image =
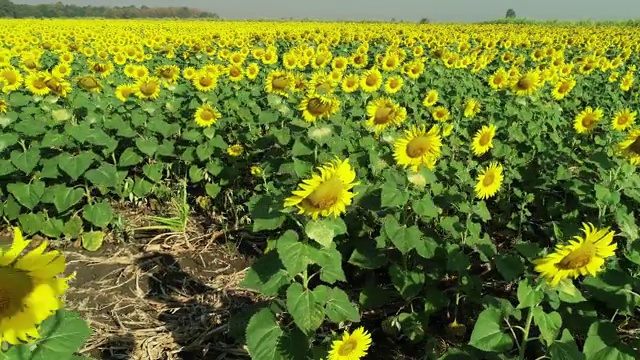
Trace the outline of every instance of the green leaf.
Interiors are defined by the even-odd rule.
[[[425,284],[426,277],[424,271],[408,270],[400,268],[398,265],[394,264],[389,269],[389,273],[391,281],[394,286],[402,296],[404,299],[410,299],[418,295],[422,290]]]
[[[332,322],[337,323],[348,321],[353,322],[360,322],[360,315],[358,309],[349,299],[347,294],[342,290],[338,288],[334,288],[328,293],[326,304],[326,315]]]
[[[83,209],[83,217],[88,221],[99,228],[103,228],[107,227],[113,218],[113,212],[111,207],[105,199],[104,201],[94,204],[87,204]]]
[[[501,311],[494,308],[487,308],[480,313],[477,320],[472,333],[469,344],[474,347],[483,351],[500,353],[508,351],[513,347],[513,341],[511,336],[503,331],[501,327],[501,323],[503,320]]]
[[[313,154],[313,149],[310,148],[310,147],[303,143],[304,142],[300,139],[296,139],[292,148],[292,155],[295,156],[301,156]]]
[[[151,158],[156,152],[158,148],[158,141],[155,137],[152,137],[148,138],[139,138],[135,140],[136,147],[144,154]]]
[[[46,221],[46,218],[42,212],[37,213],[30,213],[20,214],[18,217],[19,224],[21,228],[25,235],[31,235],[37,233],[41,229],[42,223]]]
[[[533,318],[535,323],[538,327],[540,331],[540,337],[546,342],[547,346],[551,345],[559,335],[562,324],[562,320],[561,315],[557,312],[545,313],[541,306],[537,306],[530,309],[533,313]]]
[[[119,172],[116,166],[107,163],[103,163],[99,168],[90,170],[85,173],[84,177],[90,181],[94,185],[98,187],[102,187],[114,189],[118,187],[122,182],[126,176],[126,172]]]
[[[0,177],[2,177],[13,173],[16,169],[12,164],[10,160],[0,160]]]
[[[151,192],[153,188],[153,184],[147,180],[141,177],[135,177],[134,185],[132,190],[134,195],[140,198],[144,197],[145,196]]]
[[[333,240],[336,236],[347,233],[346,225],[341,218],[324,218],[314,221],[312,220],[308,222],[305,227],[305,232],[309,238],[311,238],[324,247],[329,247],[333,242]]]
[[[412,201],[412,206],[415,212],[419,215],[428,219],[432,219],[437,217],[442,211],[439,207],[436,206],[433,200],[429,194],[425,194],[421,199]]]
[[[11,162],[16,168],[20,170],[27,175],[31,174],[31,173],[35,168],[37,166],[40,159],[41,158],[39,149],[35,147],[30,147],[24,152],[16,150],[11,152],[10,157]]]
[[[633,313],[640,304],[640,296],[634,290],[635,279],[630,276],[626,273],[618,270],[609,269],[601,273],[596,277],[591,276],[584,279],[583,284],[585,291],[591,294],[596,299],[602,301],[608,308],[619,310],[622,314]]]
[[[156,162],[158,163],[153,163],[145,164],[142,169],[145,176],[147,176],[151,181],[155,182],[159,182],[162,178],[163,174],[164,164],[160,162]]]
[[[88,339],[92,332],[84,320],[78,314],[60,309],[58,312],[50,317],[42,323],[40,331],[41,337],[35,344],[31,345],[31,353],[30,360],[49,360],[53,358],[58,359],[65,359],[71,357],[75,351],[79,351]]]
[[[58,213],[62,213],[76,204],[83,198],[85,194],[83,189],[79,188],[70,188],[63,185],[59,185],[48,188],[50,189],[47,190],[51,191],[53,198],[53,203]]]
[[[529,279],[525,279],[521,281],[520,280],[517,291],[517,295],[519,303],[516,309],[520,309],[537,306],[541,302],[544,297],[544,293],[539,289],[534,289],[531,285]]]
[[[273,313],[269,309],[265,308],[254,314],[251,318],[247,326],[245,338],[247,342],[247,349],[252,359],[277,360],[284,360],[285,358],[279,353],[278,346],[280,339],[283,335],[283,331],[278,324]]]
[[[379,308],[387,304],[393,300],[395,294],[397,298],[397,295],[394,291],[390,289],[386,289],[381,287],[373,281],[368,281],[363,288],[359,295],[359,302],[363,309],[374,309]]]
[[[207,183],[205,186],[205,191],[207,195],[213,199],[215,199],[218,195],[222,189],[221,186],[215,183]]]
[[[475,204],[475,205],[473,209],[474,213],[478,215],[484,223],[491,219],[491,215],[484,201],[480,201]]]
[[[280,211],[282,208],[282,203],[276,203],[272,197],[265,195],[260,195],[251,199],[249,206],[250,212],[253,219],[253,232],[257,232],[265,230],[273,230],[278,228],[281,226],[285,219],[283,215]]]
[[[568,329],[564,329],[561,338],[553,342],[549,347],[549,352],[552,360],[584,360],[584,355],[580,351],[574,339]]]
[[[635,221],[635,217],[633,213],[628,213],[624,208],[619,208],[616,210],[615,217],[616,221],[622,233],[629,241],[633,242],[640,237],[639,233],[638,228]]]
[[[512,281],[516,279],[525,272],[525,268],[521,261],[518,257],[510,255],[498,255],[494,260],[496,264],[497,269],[506,281]]]
[[[130,167],[138,164],[143,161],[143,158],[132,148],[127,148],[121,155],[118,161],[118,165],[121,167]]]
[[[576,287],[571,279],[564,279],[558,283],[555,288],[558,294],[560,300],[567,303],[578,303],[586,301],[586,300],[577,287]]]
[[[342,267],[342,254],[334,247],[321,248],[319,250],[309,247],[309,253],[310,259],[321,267],[320,272],[320,279],[325,282],[332,284],[338,281],[347,281]]]
[[[88,170],[91,165],[95,159],[95,155],[91,152],[84,152],[77,155],[73,156],[65,154],[59,156],[60,161],[59,161],[58,165],[61,170],[68,175],[75,181]]]
[[[105,236],[104,232],[100,231],[93,231],[89,232],[82,233],[82,245],[86,250],[91,251],[95,251],[99,250],[102,245]]]
[[[7,189],[15,198],[19,203],[30,210],[32,210],[37,205],[38,205],[45,192],[45,186],[44,182],[39,181],[35,181],[29,184],[21,183],[11,183],[7,185]]]
[[[42,224],[40,230],[41,233],[50,238],[55,238],[55,239],[59,238],[64,229],[64,223],[62,220],[55,218],[50,218]]]
[[[298,283],[293,283],[288,287],[286,294],[286,302],[287,310],[291,315],[295,324],[306,334],[310,334],[319,328],[325,316],[324,310],[322,304],[317,300],[316,295],[311,291],[307,289],[303,289],[302,285]]]
[[[77,216],[73,216],[64,224],[63,233],[67,238],[72,239],[76,239],[81,235],[83,223],[81,218]]]
[[[266,296],[275,296],[283,286],[289,283],[289,278],[284,266],[275,251],[270,251],[259,257],[257,261],[253,263],[246,273],[242,285],[243,287],[259,291]]]
[[[632,360],[636,359],[637,352],[629,346],[622,344],[618,338],[615,325],[610,322],[600,321],[595,321],[589,328],[584,345],[583,351],[586,360]]]
[[[308,245],[300,241],[297,233],[292,230],[287,230],[276,242],[276,248],[280,259],[289,273],[289,277],[293,278],[307,268],[310,262]]]
[[[386,182],[382,187],[381,196],[381,206],[386,207],[397,207],[405,205],[407,201],[409,196],[407,191],[403,191],[395,184],[390,182]]]

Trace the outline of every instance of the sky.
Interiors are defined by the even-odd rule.
[[[179,1],[171,0],[61,0],[65,4],[107,6],[185,6],[214,12],[226,19],[276,19],[293,17],[297,19],[348,20],[392,20],[417,21],[425,17],[436,22],[468,22],[490,20],[504,17],[507,9],[513,8],[518,16],[534,19],[578,20],[582,19],[605,20],[627,19],[631,17],[640,18],[640,1],[634,0],[474,0],[183,0]],[[36,4],[41,3],[54,3],[58,0],[14,0],[14,3]]]

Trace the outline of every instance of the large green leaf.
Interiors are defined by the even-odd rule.
[[[45,192],[45,186],[44,182],[39,181],[35,181],[29,184],[21,183],[11,183],[7,185],[7,189],[15,198],[20,204],[27,208],[31,210],[37,205],[38,205]]]
[[[309,238],[311,238],[324,247],[330,247],[334,239],[337,235],[345,234],[347,230],[346,225],[341,218],[325,218],[314,221],[312,220],[307,223],[305,227],[305,232]]]
[[[113,188],[117,188],[124,179],[126,172],[119,172],[116,166],[108,163],[104,163],[96,169],[92,169],[88,171],[83,176],[90,181],[94,185],[98,187]]]
[[[252,316],[248,324],[245,337],[246,337],[248,351],[252,359],[277,360],[286,360],[280,353],[278,345],[280,340],[284,333],[277,322],[275,316],[269,309],[266,308],[259,311]]]
[[[577,345],[574,339],[568,329],[564,329],[560,338],[552,343],[549,347],[549,352],[552,360],[583,360],[584,356],[579,350]]]
[[[511,335],[507,334],[501,327],[503,319],[501,311],[495,308],[487,308],[480,313],[472,332],[469,344],[474,347],[484,351],[503,353],[509,350],[513,347],[513,341]]]
[[[70,188],[63,185],[57,185],[47,189],[51,192],[53,198],[52,201],[57,211],[61,213],[65,211],[71,207],[76,204],[84,197],[85,193],[83,189],[79,188]]]
[[[309,255],[309,245],[300,241],[297,233],[292,230],[287,230],[276,242],[276,248],[280,259],[289,273],[289,277],[294,277],[306,269],[310,262]]]
[[[61,310],[43,322],[40,332],[41,334],[41,340],[37,341],[32,347],[30,360],[68,359],[77,351],[79,351],[92,332],[84,320],[76,313]]]
[[[88,221],[99,228],[103,228],[107,227],[113,218],[113,212],[111,207],[108,202],[105,200],[99,203],[91,204],[87,204],[83,209],[83,217]]]
[[[269,251],[252,264],[246,273],[242,283],[243,287],[259,291],[266,296],[275,296],[283,286],[289,283],[289,278],[284,266],[280,260],[276,251]]]
[[[590,327],[588,331],[583,350],[586,360],[630,360],[637,359],[637,352],[630,346],[622,344],[619,339],[616,332],[616,326],[610,322],[602,321],[595,321]]]
[[[325,316],[323,304],[318,301],[314,292],[307,289],[303,289],[302,285],[298,283],[293,283],[288,287],[286,294],[286,304],[288,312],[290,313],[295,323],[304,333],[309,334],[313,332],[319,328]]]
[[[83,152],[78,155],[72,156],[73,155],[64,154],[59,156],[59,161],[58,165],[61,170],[72,178],[74,181],[79,179],[80,176],[84,174],[95,160],[96,156],[90,152]]]
[[[328,292],[325,304],[327,317],[335,323],[346,322],[344,321],[356,322],[360,322],[360,315],[358,309],[349,299],[348,295],[342,290],[338,288],[334,288]]]
[[[537,306],[532,309],[534,322],[538,327],[540,331],[540,336],[546,343],[549,347],[555,340],[560,332],[562,324],[562,320],[561,315],[557,312],[545,313],[541,306]]]
[[[424,271],[407,269],[403,269],[399,266],[394,264],[389,269],[389,273],[391,281],[403,298],[410,299],[418,295],[422,290],[425,284],[426,277]]]
[[[31,147],[24,151],[20,151],[16,150],[12,151],[10,155],[10,159],[13,165],[24,173],[28,175],[33,171],[38,164],[41,157],[40,153],[40,149],[35,147]]]

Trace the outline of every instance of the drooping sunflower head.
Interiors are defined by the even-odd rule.
[[[139,79],[136,83],[136,96],[141,99],[145,99],[154,100],[158,98],[160,93],[161,87],[161,82],[159,78],[155,77],[148,77]]]
[[[622,156],[627,158],[631,164],[635,166],[640,165],[640,129],[634,129],[629,132],[624,140],[617,144],[616,148],[618,153]]]
[[[198,108],[195,113],[194,118],[197,125],[201,127],[209,127],[217,122],[222,116],[217,109],[209,104],[204,104]]]
[[[503,169],[502,165],[496,162],[491,162],[487,167],[480,171],[475,188],[476,198],[481,199],[487,199],[496,195],[500,188],[504,179],[503,174]]]
[[[28,74],[25,81],[25,85],[28,90],[35,95],[43,96],[47,94],[51,91],[47,86],[46,81],[49,75],[45,72],[33,72]]]
[[[536,91],[540,85],[540,76],[539,72],[535,71],[529,71],[525,73],[514,79],[512,90],[519,96],[531,95],[536,92]]]
[[[102,86],[100,83],[94,76],[90,75],[86,75],[78,78],[77,83],[78,86],[83,89],[92,92],[98,93],[102,90]]]
[[[378,133],[390,126],[396,126],[406,119],[406,109],[400,106],[388,98],[383,97],[374,100],[367,105],[366,110],[368,118],[367,125],[377,133]]]
[[[481,110],[481,108],[480,103],[476,100],[472,98],[471,98],[466,101],[463,115],[467,118],[472,118],[476,116]]]
[[[350,164],[348,159],[344,160],[337,159],[328,162],[317,168],[318,173],[313,174],[311,178],[305,179],[299,184],[297,190],[292,191],[292,196],[286,199],[284,203],[284,207],[289,207],[294,206],[298,208],[298,213],[311,216],[314,220],[321,216],[325,217],[330,216],[336,217],[345,212],[347,206],[351,204],[353,198],[356,194],[352,193],[352,188],[358,184],[355,180],[356,174]]]
[[[583,223],[583,236],[577,235],[567,244],[562,245],[557,245],[554,252],[538,259],[534,260],[535,269],[540,275],[544,279],[552,286],[558,285],[563,279],[572,278],[576,278],[587,275],[596,276],[603,266],[606,258],[614,256],[617,245],[613,241],[614,233],[607,228],[597,228],[589,223]]]
[[[46,252],[48,244],[45,240],[36,248],[22,255],[32,241],[24,239],[20,230],[15,227],[13,242],[11,246],[7,248],[0,247],[0,343],[6,342],[15,345],[25,342],[29,343],[40,337],[38,327],[45,320],[63,306],[62,296],[68,287],[68,282],[74,276],[60,277],[65,270],[65,257],[57,251]]]
[[[576,83],[576,81],[572,78],[566,78],[568,79],[563,79],[557,82],[554,88],[553,93],[553,97],[557,100],[559,100],[563,98],[575,87]]]
[[[302,111],[303,119],[308,122],[313,122],[319,119],[325,119],[338,112],[340,106],[340,102],[336,97],[324,95],[312,92],[303,98],[299,106],[299,110]]]
[[[394,158],[399,166],[412,169],[416,173],[422,165],[427,168],[433,169],[440,155],[442,143],[438,126],[432,127],[428,132],[423,124],[421,127],[414,127],[405,131],[405,136],[394,141]]]
[[[360,86],[364,92],[373,92],[380,88],[382,81],[382,76],[379,70],[374,68],[364,72],[361,77],[360,82]]]
[[[268,93],[277,94],[288,98],[289,93],[292,89],[294,84],[293,81],[293,77],[290,73],[279,70],[272,70],[267,76],[265,82],[265,91]]]

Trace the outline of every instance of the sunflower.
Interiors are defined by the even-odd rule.
[[[260,70],[259,66],[257,63],[251,62],[253,63],[249,63],[245,71],[247,78],[251,80],[255,79],[258,75]]]
[[[500,188],[503,181],[503,169],[502,165],[496,162],[491,162],[487,167],[481,170],[477,178],[477,183],[475,187],[476,198],[481,199],[487,199],[494,196]]]
[[[478,131],[476,133],[472,142],[472,148],[474,155],[478,156],[482,155],[486,153],[494,146],[492,141],[495,135],[496,128],[492,123],[488,126],[484,126]]]
[[[633,112],[629,109],[625,109],[617,112],[614,117],[612,121],[612,127],[616,130],[622,131],[634,124],[638,112],[634,111]]]
[[[102,90],[102,86],[100,83],[94,76],[90,75],[84,75],[86,76],[82,76],[77,79],[77,85],[81,88],[88,91],[98,93]]]
[[[161,82],[159,78],[155,77],[146,77],[138,80],[135,84],[135,94],[138,98],[146,100],[148,99],[153,100],[157,99],[159,96],[161,88]]]
[[[378,133],[392,125],[399,125],[406,117],[406,109],[393,102],[390,98],[379,98],[369,103],[366,108],[368,119],[366,124],[376,132],[374,133]]]
[[[509,76],[507,72],[504,68],[499,68],[498,70],[489,77],[489,84],[492,89],[496,90],[500,90],[504,89],[508,87],[509,81],[508,82]]]
[[[344,92],[347,93],[351,93],[357,91],[359,87],[359,79],[358,75],[354,74],[350,74],[350,75],[344,77],[341,83],[341,87]]]
[[[178,66],[174,65],[162,65],[157,68],[156,71],[157,76],[161,78],[166,84],[171,84],[175,83],[180,75],[180,70]]]
[[[263,174],[263,170],[259,166],[253,165],[255,166],[251,166],[250,171],[251,175],[256,176],[260,176]]]
[[[572,78],[567,78],[569,79],[564,79],[557,82],[554,87],[552,95],[553,95],[554,99],[559,100],[563,99],[575,86],[576,85],[576,81]]]
[[[107,62],[89,62],[88,67],[90,71],[96,74],[101,78],[105,78],[109,76],[114,70],[114,65],[109,61],[105,61]]]
[[[540,84],[540,74],[536,71],[530,71],[523,74],[518,77],[513,81],[512,90],[519,96],[524,96],[531,95],[536,92]]]
[[[11,67],[6,67],[1,69],[0,70],[0,83],[2,92],[7,93],[14,91],[19,89],[22,83],[23,78],[19,70]]]
[[[617,149],[619,154],[629,159],[630,163],[633,165],[640,165],[640,129],[632,129],[623,141],[617,144]]]
[[[454,124],[450,123],[446,124],[445,124],[442,129],[442,137],[447,137],[451,135],[454,129]]]
[[[48,244],[45,240],[36,248],[20,256],[32,241],[24,239],[21,232],[18,228],[14,228],[14,235],[12,245],[7,248],[0,248],[0,343],[4,342],[15,345],[25,342],[31,342],[40,337],[38,329],[40,324],[63,306],[62,296],[68,287],[68,283],[74,275],[67,277],[60,277],[65,269],[65,257],[57,251],[45,252]]]
[[[135,94],[135,84],[122,84],[117,86],[115,93],[117,98],[123,102],[124,102],[128,99],[130,95]]]
[[[617,244],[613,242],[614,231],[610,231],[608,227],[604,228],[597,228],[590,223],[583,223],[583,230],[584,236],[577,235],[567,244],[561,245],[557,245],[554,252],[534,261],[535,267],[535,271],[539,272],[541,277],[550,283],[551,286],[557,286],[563,279],[589,275],[596,276],[603,266],[607,257],[614,256]]]
[[[425,68],[425,64],[421,61],[417,59],[408,63],[403,66],[403,73],[410,78],[414,80],[418,79],[423,72]]]
[[[480,103],[476,100],[471,98],[466,101],[464,112],[463,114],[465,118],[472,118],[476,116],[481,110],[481,108]]]
[[[150,73],[148,69],[143,65],[134,65],[133,69],[132,76],[135,79],[140,79],[148,77]]]
[[[197,74],[197,70],[193,67],[187,67],[183,69],[182,74],[183,77],[188,80],[192,80]]]
[[[363,327],[361,327],[350,333],[345,332],[341,340],[333,341],[331,349],[327,360],[359,360],[367,355],[367,351],[371,344],[371,337],[369,333],[365,331]]]
[[[52,74],[55,76],[63,78],[68,76],[72,73],[72,69],[70,65],[66,63],[61,63],[57,65],[52,69]]]
[[[8,109],[8,104],[6,100],[2,99],[0,99],[0,113],[6,113]]]
[[[398,165],[407,168],[411,168],[414,172],[418,172],[419,167],[423,165],[430,169],[433,169],[437,160],[440,155],[440,151],[442,144],[438,125],[434,126],[427,132],[424,124],[420,127],[414,127],[409,130],[405,130],[405,137],[395,140],[394,145],[394,157]]]
[[[319,93],[324,94],[332,93],[334,89],[340,82],[340,80],[337,80],[331,77],[331,74],[326,74],[328,73],[322,71],[318,71],[313,74],[309,82],[309,86],[312,90],[311,91]]]
[[[311,178],[305,179],[298,185],[298,189],[293,191],[292,196],[284,200],[284,207],[297,206],[299,214],[305,214],[310,215],[314,221],[320,216],[326,217],[331,215],[337,217],[346,211],[346,206],[350,205],[355,194],[350,190],[358,184],[355,180],[356,174],[349,163],[349,159],[344,160],[337,159],[328,162],[317,168],[318,174],[312,174]]]
[[[364,92],[373,92],[379,89],[382,83],[382,76],[379,70],[374,68],[364,72],[361,76],[360,81],[360,86]]]
[[[192,80],[192,84],[195,86],[198,91],[203,92],[209,92],[217,86],[218,76],[209,72],[205,71],[198,71],[195,76]]]
[[[620,89],[624,91],[629,91],[632,86],[634,82],[634,78],[632,73],[627,73],[621,80],[620,85]]]
[[[194,118],[197,125],[201,127],[209,127],[217,122],[222,116],[215,107],[208,104],[204,104],[198,108],[195,113]]]
[[[337,70],[344,72],[347,68],[349,64],[349,59],[345,57],[341,56],[338,56],[333,59],[332,64],[332,69]]]
[[[299,106],[299,110],[302,111],[303,119],[308,122],[313,122],[319,119],[325,119],[336,113],[339,109],[340,105],[340,101],[336,97],[319,94],[311,92],[303,98]]]
[[[48,74],[44,72],[33,72],[28,74],[25,80],[25,85],[28,90],[35,95],[42,96],[47,94],[51,91],[47,86],[46,81],[48,77]]]
[[[72,88],[70,83],[63,78],[55,75],[49,75],[45,81],[46,86],[50,89],[50,91],[59,96],[64,98],[71,92]]]
[[[434,106],[437,102],[439,97],[439,95],[438,91],[434,89],[435,90],[432,90],[428,91],[423,101],[423,105],[426,107],[430,107]]]
[[[431,113],[433,117],[436,121],[443,122],[447,121],[450,117],[450,113],[448,109],[443,106],[439,106],[432,109]]]
[[[612,83],[617,81],[619,79],[620,73],[618,72],[612,72],[608,78],[608,82]]]
[[[389,77],[386,81],[384,87],[385,92],[389,94],[394,94],[400,91],[404,82],[404,81],[401,76],[396,75]]]
[[[237,82],[241,81],[244,77],[244,73],[243,68],[239,65],[230,65],[227,70],[227,74],[229,78],[232,82]]]
[[[588,106],[581,112],[576,116],[574,123],[574,128],[577,133],[581,134],[590,132],[597,124],[601,120],[603,116],[603,111],[597,107],[595,110],[592,107]]]
[[[288,93],[292,88],[294,84],[293,81],[293,76],[289,73],[279,70],[272,70],[267,76],[265,80],[265,91],[268,93],[277,94],[288,98]]]

